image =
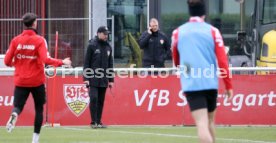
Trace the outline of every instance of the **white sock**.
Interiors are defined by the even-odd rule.
[[[12,115],[16,115],[14,116],[18,117],[18,114],[16,112],[12,112]]]
[[[38,143],[39,139],[39,134],[35,133],[33,133],[33,137],[32,141],[35,143]]]

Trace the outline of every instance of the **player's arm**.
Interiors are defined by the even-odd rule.
[[[13,62],[14,54],[16,48],[14,44],[13,39],[10,44],[9,48],[6,53],[4,60],[5,65],[10,67],[13,66]]]
[[[143,32],[140,38],[138,43],[139,43],[140,48],[142,49],[146,48],[151,35],[152,34],[150,34],[147,32]]]
[[[110,81],[108,82],[114,82],[114,76],[113,78],[114,73],[113,66],[113,60],[112,51],[111,49],[110,55],[108,60],[109,60],[108,68],[111,69],[112,77],[107,79]]]
[[[217,29],[213,27],[212,30],[212,35],[214,40],[215,48],[215,52],[217,59],[217,60],[220,70],[221,78],[222,76],[225,85],[226,91],[226,93],[225,93],[228,99],[228,101],[232,99],[233,95],[233,89],[231,80],[230,75],[228,64],[228,59],[225,51],[224,44],[222,37],[218,29]]]
[[[215,52],[217,59],[217,60],[220,70],[221,77],[222,77],[225,84],[225,86],[227,90],[231,90],[232,88],[232,84],[230,76],[229,66],[228,63],[228,59],[225,51],[224,44],[222,37],[218,29],[214,28],[212,28],[212,35],[214,39],[215,47]]]
[[[180,29],[177,29],[173,31],[172,38],[171,48],[172,52],[173,62],[176,67],[179,66],[180,62],[179,54],[177,44],[178,46],[178,30]]]
[[[83,80],[88,82],[85,83],[88,84],[90,83],[88,81],[90,80],[86,77],[89,76],[86,72],[86,69],[90,69],[91,68],[92,56],[94,52],[93,51],[93,46],[95,46],[91,43],[89,43],[87,47],[87,51],[86,52],[84,61],[83,70],[84,71],[83,74]]]
[[[50,55],[47,50],[47,48],[48,50],[47,45],[45,38],[40,44],[38,50],[39,60],[48,65],[52,65],[56,67],[60,66],[64,64],[62,60],[58,59],[57,59],[50,57]]]
[[[164,42],[164,46],[165,50],[166,54],[165,52],[166,56],[165,54],[166,59],[169,58],[171,58],[172,53],[171,52],[171,41],[164,33],[164,40],[165,38]]]

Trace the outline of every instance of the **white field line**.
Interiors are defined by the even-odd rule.
[[[125,134],[143,135],[145,135],[160,136],[165,137],[163,136],[170,137],[187,138],[192,138],[196,139],[199,137],[195,136],[184,135],[170,134],[155,133],[145,132],[138,132],[124,131],[120,131],[108,130],[104,129],[99,131],[109,132]],[[250,140],[244,139],[239,139],[223,138],[216,138],[216,140],[227,141],[244,143],[276,143],[276,142],[259,141]],[[69,130],[84,131],[96,131],[98,130],[87,129],[75,128],[67,127],[63,127],[61,128]]]

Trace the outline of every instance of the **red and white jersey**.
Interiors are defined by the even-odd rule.
[[[12,39],[8,50],[6,53],[4,61],[7,66],[14,66],[15,68],[14,78],[14,82],[16,86],[25,87],[36,87],[44,83],[45,82],[45,78],[44,69],[45,64],[56,66],[58,66],[62,65],[62,60],[56,59],[51,58],[48,53],[46,40],[41,36],[37,35],[35,31],[32,29],[29,29],[25,30],[19,35]]]
[[[222,77],[226,87],[226,89],[232,89],[232,83],[230,78],[230,74],[228,64],[228,59],[225,51],[222,37],[218,29],[206,23],[202,18],[198,17],[191,17],[189,21],[179,27],[173,32],[172,37],[172,42],[173,60],[175,65],[180,67],[181,76],[182,90],[185,91],[197,91],[211,89],[218,89],[217,66],[219,66],[221,72],[220,73],[221,77]],[[209,71],[213,74],[205,74],[209,72]]]

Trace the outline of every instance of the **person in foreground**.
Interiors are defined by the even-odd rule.
[[[35,107],[35,112],[34,131],[33,136],[32,143],[39,143],[39,136],[43,120],[43,106],[46,101],[45,85],[44,87],[45,78],[44,69],[45,64],[50,65],[56,66],[60,66],[64,64],[71,66],[71,62],[70,58],[65,58],[64,60],[56,59],[50,57],[47,51],[47,45],[46,41],[43,37],[38,35],[36,30],[37,28],[37,16],[33,13],[27,13],[23,15],[23,22],[26,28],[21,34],[12,39],[8,50],[5,56],[4,61],[6,65],[11,67],[15,67],[14,78],[15,89],[14,90],[14,99],[12,112],[6,126],[7,131],[10,132],[14,129],[18,117],[22,111],[30,93],[32,93],[33,98]]]
[[[204,0],[187,0],[188,6],[189,6],[190,20],[176,29],[172,35],[172,46],[174,65],[180,67],[180,73],[181,87],[188,101],[192,116],[195,122],[200,143],[215,143],[215,123],[214,118],[216,109],[218,89],[217,64],[217,62],[220,69],[220,76],[222,77],[226,87],[226,95],[230,101],[234,93],[233,92],[229,69],[228,68],[228,61],[224,47],[224,43],[221,35],[218,29],[204,22],[206,12],[205,9],[205,4]]]

